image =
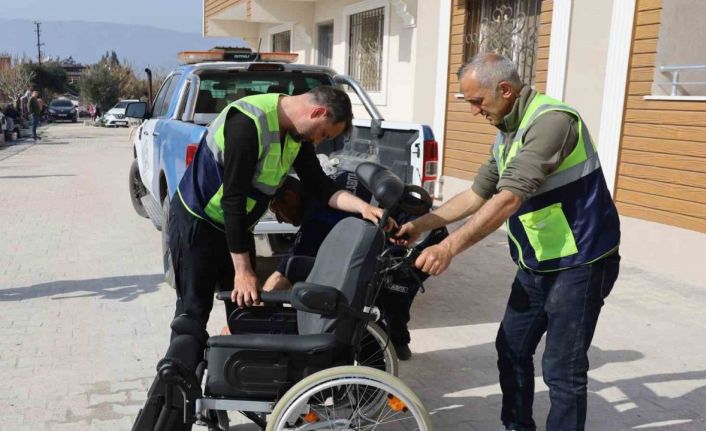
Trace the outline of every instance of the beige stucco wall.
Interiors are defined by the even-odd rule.
[[[598,140],[605,77],[608,47],[612,12],[614,0],[593,0],[591,1],[573,1],[567,68],[565,84],[564,100],[579,111],[588,127],[593,140]]]
[[[656,66],[652,91],[653,95],[671,95],[671,74],[665,74],[659,71],[659,65],[706,65],[706,27],[703,23],[703,18],[706,14],[706,2],[702,0],[666,0],[662,2],[661,23],[655,64]],[[683,95],[706,96],[706,85],[686,85],[678,87],[677,95]],[[706,70],[690,72],[680,72],[680,81],[706,81]]]
[[[381,94],[373,95],[377,107],[385,119],[406,122],[419,122],[432,125],[434,118],[434,108],[439,11],[439,0],[406,0],[408,12],[416,17],[416,27],[406,27],[391,3],[387,2],[388,24],[387,50],[385,56],[383,81]],[[316,63],[317,23],[334,22],[334,42],[332,67],[340,73],[347,73],[346,43],[347,37],[344,7],[364,3],[358,0],[323,0],[315,2],[268,0],[257,0],[253,2],[254,14],[267,16],[273,23],[257,24],[257,33],[262,40],[262,49],[269,49],[271,42],[270,30],[285,23],[292,23],[292,51],[299,53],[299,63]],[[356,117],[368,117],[363,108],[354,100]],[[228,35],[239,36],[237,32],[230,30]],[[228,30],[228,26],[220,24],[219,29]],[[238,28],[236,23],[232,28]]]
[[[437,79],[437,65],[439,50],[448,50],[448,46],[438,47],[439,38],[438,34],[439,28],[440,0],[418,0],[416,6],[417,10],[416,45],[414,62],[416,66],[413,89],[415,96],[415,101],[412,114],[412,121],[420,123],[433,125],[435,117],[435,111]]]

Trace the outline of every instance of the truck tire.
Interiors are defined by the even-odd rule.
[[[162,222],[161,237],[162,241],[163,263],[165,281],[171,288],[176,288],[175,281],[175,276],[172,258],[169,245],[169,217],[170,207],[169,196],[167,196],[163,199],[162,206]]]
[[[129,173],[129,188],[132,205],[138,215],[145,218],[149,218],[149,217],[140,199],[140,198],[147,195],[148,191],[141,180],[137,159],[134,159],[131,165]]]

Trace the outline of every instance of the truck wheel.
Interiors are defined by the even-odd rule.
[[[129,186],[131,201],[136,213],[142,217],[149,218],[148,214],[143,206],[140,198],[148,194],[148,192],[141,179],[137,159],[134,159],[131,165],[129,173]]]
[[[169,217],[170,207],[169,196],[167,196],[163,199],[162,206],[162,222],[161,237],[162,241],[163,263],[165,281],[170,287],[175,288],[175,276],[172,258],[169,245]]]

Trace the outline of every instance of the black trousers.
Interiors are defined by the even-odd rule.
[[[205,330],[213,304],[215,291],[229,291],[233,290],[234,272],[231,255],[227,245],[225,233],[208,222],[198,218],[189,213],[182,203],[179,197],[176,193],[171,202],[170,221],[168,228],[170,250],[174,267],[177,296],[175,311],[175,317],[184,314],[198,322]],[[251,265],[255,268],[255,255],[254,238],[250,246]],[[226,302],[226,317],[235,307],[232,303]]]

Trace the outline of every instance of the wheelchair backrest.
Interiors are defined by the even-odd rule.
[[[326,237],[319,250],[313,267],[306,281],[312,283],[336,288],[344,295],[350,305],[362,310],[365,300],[366,288],[374,273],[377,257],[382,250],[385,239],[381,230],[370,222],[352,217],[340,220]],[[354,327],[353,318],[341,316],[327,317],[305,312],[297,311],[298,330],[300,335],[327,333],[335,333],[340,342],[350,344]]]

